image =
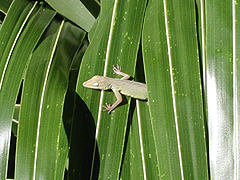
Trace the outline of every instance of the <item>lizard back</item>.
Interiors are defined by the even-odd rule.
[[[147,92],[147,88],[146,84],[134,81],[129,80],[125,80],[113,78],[109,78],[109,82],[110,80],[112,87],[110,88],[117,90],[122,94],[132,97],[137,99],[146,100],[148,99]]]

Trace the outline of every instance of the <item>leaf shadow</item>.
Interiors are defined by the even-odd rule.
[[[93,117],[87,106],[84,102],[78,95],[78,94],[72,91],[70,96],[74,96],[75,103],[72,102],[73,106],[69,108],[73,108],[73,115],[72,120],[68,121],[67,119],[64,119],[64,126],[67,133],[69,145],[69,165],[67,173],[67,179],[71,180],[72,179],[90,179],[91,176],[92,164],[94,165],[92,175],[92,179],[98,179],[99,170],[100,164],[98,147],[95,141],[95,133],[96,129]],[[64,115],[69,118],[70,117],[68,113],[72,113],[66,108]],[[96,147],[94,152],[94,146]],[[94,163],[92,162],[94,157]],[[71,99],[73,98],[68,98]]]

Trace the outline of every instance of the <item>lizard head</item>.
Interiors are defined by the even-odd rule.
[[[97,76],[94,76],[90,79],[84,82],[83,85],[85,87],[95,89],[105,90],[110,89],[110,84],[108,82],[106,77],[95,75]]]

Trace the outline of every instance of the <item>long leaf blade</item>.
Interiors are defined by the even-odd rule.
[[[5,14],[6,14],[10,5],[12,1],[13,0],[1,0],[0,3],[0,11],[4,13]]]
[[[68,140],[63,125],[62,118],[64,99],[68,84],[68,75],[73,57],[85,33],[81,30],[64,21],[54,20],[51,24],[46,35],[45,36],[34,53],[32,58],[25,78],[21,109],[21,114],[19,124],[18,142],[16,168],[16,179],[39,179],[43,177],[46,179],[63,179],[68,151]],[[31,108],[32,112],[29,112],[29,108]],[[30,133],[32,137],[28,137]]]
[[[203,114],[202,103],[200,74],[198,60],[198,49],[196,36],[195,19],[195,4],[191,1],[184,1],[178,2],[174,1],[157,1],[153,0],[149,2],[146,12],[143,34],[143,51],[146,79],[148,87],[150,111],[153,135],[156,148],[157,165],[160,177],[166,179],[207,179],[208,175]],[[185,14],[186,10],[188,13],[187,17]]]
[[[239,179],[239,156],[240,152],[239,147],[239,89],[238,91],[239,83],[239,45],[238,47],[239,39],[239,1],[223,1],[219,2],[213,1],[212,2],[206,1],[206,40],[206,87],[208,117],[209,137],[209,152],[211,176],[212,179]]]
[[[141,121],[147,121],[148,119],[138,118],[139,112],[139,107],[135,108],[134,107],[134,112],[130,112],[129,116],[128,127],[129,130],[127,131],[128,133],[126,137],[126,145],[125,147],[126,149],[124,153],[122,168],[120,176],[120,179],[146,179],[145,166],[145,162],[142,157],[143,153],[142,150],[141,131],[139,132],[140,127],[141,125]],[[133,106],[133,103],[131,103],[131,106]],[[136,102],[134,106],[135,107],[136,107]]]
[[[95,22],[95,18],[94,17],[84,5],[80,0],[73,0],[69,1],[61,0],[45,0],[46,2],[58,12],[62,15],[64,16],[81,27],[87,31],[90,31],[91,28]]]
[[[240,56],[240,6],[240,1],[238,0],[237,1],[233,1],[233,25],[234,23],[233,30],[233,35],[234,33],[233,40],[233,77],[234,95],[233,93],[234,99],[234,168],[234,178],[237,179],[240,177],[239,171],[240,173],[240,140],[239,142],[240,136],[240,102],[240,60],[239,62]]]
[[[23,29],[24,24],[29,17],[31,17],[31,13],[36,14],[39,7],[36,2],[34,6],[32,2],[24,1],[15,1],[11,7],[2,27],[0,36],[2,44],[7,44],[6,47],[1,46],[0,51],[1,56],[0,69],[1,76],[0,89],[0,117],[1,127],[0,132],[1,136],[0,140],[1,156],[0,154],[1,160],[0,164],[1,174],[1,178],[5,178],[6,174],[7,164],[11,127],[11,123],[15,104],[18,92],[24,71],[27,64],[32,51],[41,35],[55,14],[55,12],[48,14],[48,10],[45,14],[43,8],[37,12],[42,11],[45,16],[41,16],[45,19],[44,23],[40,23],[38,15],[32,17],[22,33],[21,32],[22,27]],[[13,28],[12,35],[10,30],[14,27],[14,20],[18,26],[16,26],[17,29]],[[11,14],[13,14],[13,22],[8,23],[8,21],[11,21]],[[34,35],[28,36],[32,32],[34,32]],[[23,17],[19,15],[21,15],[21,11],[23,11]],[[16,10],[19,8],[21,10]],[[21,17],[19,19],[18,15]],[[17,20],[21,20],[18,22]]]
[[[111,69],[112,65],[120,64],[122,66],[122,70],[132,75],[134,72],[134,67],[136,63],[137,52],[139,44],[141,28],[146,1],[122,1],[116,0],[115,2],[111,1],[102,1],[102,9],[96,29],[89,48],[86,53],[81,66],[78,82],[77,93],[83,98],[91,112],[95,120],[96,128],[96,138],[97,142],[95,150],[95,157],[100,157],[100,162],[99,179],[103,179],[110,178],[114,179],[118,178],[120,170],[127,123],[128,115],[128,106],[123,106],[119,107],[110,115],[102,112],[102,106],[106,99],[112,102],[116,99],[112,97],[112,94],[95,92],[91,90],[82,87],[82,83],[96,74],[112,77],[112,71]],[[135,28],[132,28],[133,22]],[[92,170],[97,171],[97,168]]]

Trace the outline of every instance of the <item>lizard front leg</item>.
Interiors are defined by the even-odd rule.
[[[115,66],[113,64],[113,73],[116,74],[123,76],[121,79],[126,80],[130,78],[130,75],[129,75],[125,73],[121,72],[121,67],[119,65]]]
[[[122,96],[119,91],[115,90],[113,90],[114,93],[117,99],[117,100],[112,106],[109,104],[107,102],[105,106],[102,107],[104,107],[104,111],[108,111],[108,114],[110,114],[112,110],[113,111],[122,101]]]

